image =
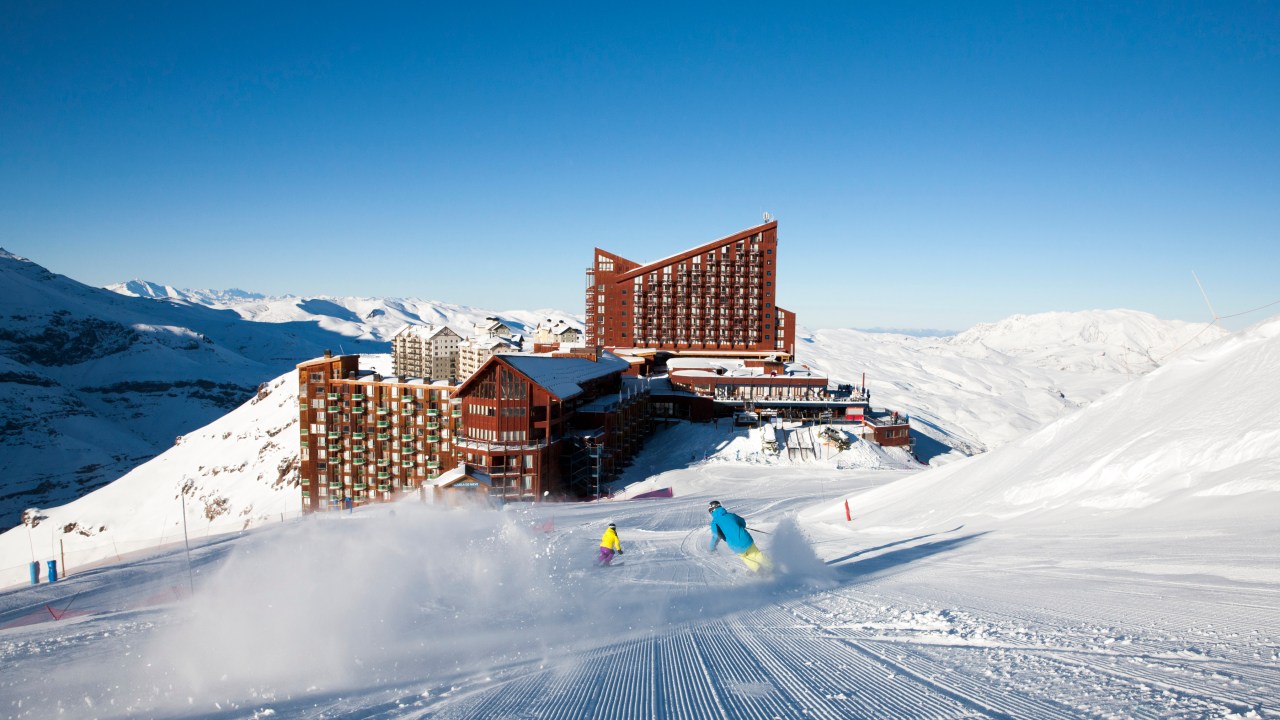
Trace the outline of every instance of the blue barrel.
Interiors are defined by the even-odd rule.
[[[52,583],[57,581],[57,560],[47,560],[48,582]]]
[[[30,564],[30,579],[32,585],[38,585],[40,578],[40,567],[38,561],[32,561]]]

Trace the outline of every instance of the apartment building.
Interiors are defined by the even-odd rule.
[[[794,356],[795,315],[775,305],[778,279],[777,221],[771,221],[644,265],[596,247],[593,265],[586,272],[586,345],[599,348],[640,348],[664,350],[679,354],[707,354],[742,357],[776,356],[787,358]]]
[[[303,511],[310,512],[394,500],[406,494],[419,492],[422,487],[456,465],[454,447],[463,414],[454,396],[458,386],[409,377],[384,377],[359,367],[359,355],[334,355],[326,351],[324,357],[297,365],[299,391],[300,474]]]
[[[515,336],[514,330],[508,325],[496,317],[488,317],[484,321],[477,323],[473,326],[473,336],[477,337],[492,338],[502,337],[505,338],[511,338]]]
[[[521,352],[522,346],[517,337],[491,336],[478,336],[462,341],[458,346],[458,378],[466,379],[476,372],[493,355]]]
[[[447,326],[409,325],[400,330],[392,339],[393,373],[398,375],[445,380],[460,378],[459,359],[459,345],[462,341],[461,336]]]
[[[534,341],[539,344],[577,344],[582,342],[583,334],[579,329],[562,320],[558,321],[547,319],[536,327],[534,333]]]

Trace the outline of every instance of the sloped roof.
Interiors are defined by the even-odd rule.
[[[431,339],[440,334],[446,331],[451,334],[460,337],[458,333],[450,328],[446,325],[437,326],[431,325],[407,325],[396,333],[395,337],[406,336],[412,336],[424,339]]]
[[[581,383],[612,374],[624,372],[630,367],[627,362],[609,353],[603,353],[598,360],[572,357],[553,357],[549,355],[507,355],[497,356],[534,382],[562,400],[573,398],[582,392]]]
[[[777,220],[772,220],[763,224],[734,233],[691,249],[674,254],[656,261],[640,265],[630,270],[618,274],[615,280],[619,282],[638,276],[678,261],[693,257],[727,244],[777,226]]]
[[[493,483],[491,476],[487,473],[473,467],[469,467],[464,464],[445,472],[433,480],[426,482],[430,485],[442,488],[452,487],[464,481],[473,480],[483,485],[492,487]]]

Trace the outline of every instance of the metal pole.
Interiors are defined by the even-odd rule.
[[[184,543],[186,550],[186,556],[188,568],[189,582],[191,594],[194,595],[194,583],[187,527],[187,522],[185,506],[185,497],[187,489],[187,479],[184,474],[182,489],[181,488]]]

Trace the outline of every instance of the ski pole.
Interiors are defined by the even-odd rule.
[[[747,527],[748,530],[752,532],[757,532],[765,534],[772,534],[772,533],[758,529],[749,527]]]

